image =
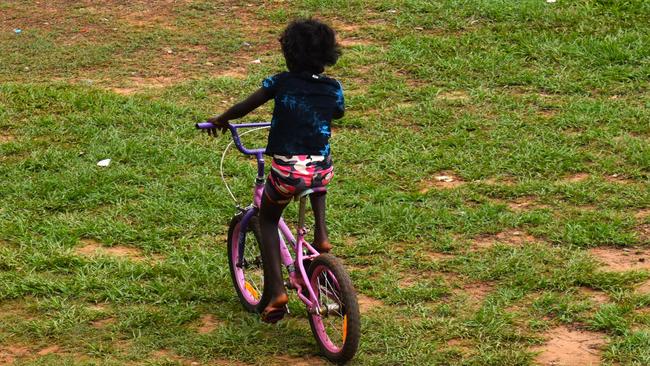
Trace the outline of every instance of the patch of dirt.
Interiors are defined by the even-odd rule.
[[[455,91],[451,91],[443,92],[437,95],[437,99],[449,101],[465,101],[470,99],[470,95],[466,91],[462,90],[453,90]]]
[[[650,216],[650,209],[641,209],[634,215],[636,219],[640,220],[644,220],[648,217]]]
[[[200,334],[206,334],[211,332],[216,329],[219,325],[220,321],[211,314],[204,314],[200,319],[200,323],[196,331]]]
[[[60,347],[56,345],[51,345],[36,351],[33,350],[28,347],[18,344],[11,344],[7,345],[0,345],[0,365],[10,365],[15,363],[18,361],[32,358],[35,356],[44,356],[55,353],[61,353]]]
[[[361,26],[358,24],[349,23],[345,23],[334,21],[332,24],[332,26],[335,30],[337,32],[337,36],[340,37],[340,36],[339,32],[346,33],[353,33],[357,32],[361,30]]]
[[[361,314],[363,314],[368,313],[371,309],[381,307],[385,306],[384,305],[383,301],[358,293],[357,296],[359,307]]]
[[[116,322],[116,319],[112,317],[96,320],[91,322],[91,325],[93,328],[100,329],[105,327]]]
[[[399,280],[398,286],[401,288],[409,288],[416,284],[418,281],[419,277],[415,277],[417,276],[411,274],[407,274]]]
[[[412,101],[402,101],[404,102],[397,103],[393,106],[396,110],[400,110],[412,108],[416,105],[416,103]]]
[[[195,360],[189,359],[179,356],[175,354],[171,351],[166,349],[161,349],[153,352],[153,356],[157,359],[167,361],[171,361],[177,363],[179,363],[184,366],[196,366],[203,364]]]
[[[496,234],[496,239],[501,242],[504,242],[514,244],[522,244],[526,242],[532,242],[536,241],[536,238],[530,235],[523,231],[517,230],[506,230],[506,231]]]
[[[135,88],[126,88],[112,87],[108,89],[120,95],[131,95],[137,92],[139,90]]]
[[[478,182],[482,183],[487,184],[489,185],[504,186],[512,186],[516,184],[516,182],[511,178],[486,178],[488,179],[483,179]]]
[[[144,28],[154,26],[159,26],[166,29],[172,29],[175,27],[169,22],[175,19],[172,13],[172,7],[166,6],[161,6],[155,7],[151,6],[147,6],[138,11],[134,12],[128,6],[125,10],[131,10],[131,12],[123,13],[121,19],[125,21],[129,24],[134,27]],[[164,2],[157,2],[163,4],[168,3],[170,4],[174,2]]]
[[[472,351],[475,348],[470,340],[461,338],[455,338],[448,340],[446,343],[448,347],[453,348],[459,350],[463,353],[468,353]]]
[[[76,253],[83,256],[91,257],[95,255],[107,255],[131,259],[131,260],[140,261],[144,260],[141,250],[134,248],[123,246],[119,246],[105,247],[101,245],[101,243],[91,239],[84,239],[79,242],[84,245],[76,249]]]
[[[650,295],[650,280],[648,280],[637,287],[635,291],[639,294]]]
[[[92,304],[88,306],[88,309],[95,311],[102,312],[106,310],[106,306],[103,304]]]
[[[24,321],[32,320],[35,318],[30,311],[27,303],[24,297],[23,299],[3,301],[0,301],[0,318],[18,318]]]
[[[621,248],[600,247],[598,248],[589,249],[589,253],[597,259],[603,265],[605,270],[615,272],[637,270],[650,270],[650,249],[646,248]]]
[[[609,175],[605,176],[605,180],[609,182],[623,184],[630,184],[634,183],[634,181],[626,178],[623,176],[619,174],[611,174],[613,175]]]
[[[536,238],[523,231],[511,229],[498,233],[495,235],[480,236],[472,240],[472,249],[489,249],[497,243],[502,243],[514,246],[520,246],[529,243],[539,242]]]
[[[244,79],[247,77],[248,71],[246,68],[242,67],[236,67],[225,70],[223,70],[212,73],[212,76],[217,77],[223,77],[239,79]]]
[[[270,361],[269,365],[280,366],[285,366],[289,365],[294,366],[309,366],[328,365],[330,364],[323,359],[318,357],[312,356],[300,357],[282,356],[278,356]]]
[[[131,77],[127,79],[124,87],[114,87],[108,88],[116,93],[124,95],[129,95],[139,91],[142,91],[148,89],[157,89],[167,87],[173,84],[178,81],[176,78],[172,77],[156,76],[158,77]]]
[[[443,253],[430,251],[424,251],[423,254],[425,257],[435,262],[442,261],[450,259],[455,258],[455,255],[447,253]]]
[[[539,110],[538,113],[541,117],[549,119],[553,117],[557,114],[558,110],[554,108],[543,108]]]
[[[645,244],[650,242],[650,224],[643,224],[638,226],[637,226],[636,230],[641,244]]]
[[[463,180],[449,172],[440,172],[432,177],[421,182],[419,192],[423,194],[426,193],[432,189],[449,189],[457,187],[465,183]]]
[[[485,298],[494,290],[494,284],[487,282],[480,281],[476,282],[462,284],[460,288],[455,289],[453,292],[456,296],[467,296],[471,302],[476,303],[482,303]]]
[[[351,247],[356,245],[357,239],[358,241],[357,237],[353,236],[348,236],[343,239],[343,245]]]
[[[582,287],[578,290],[582,295],[592,300],[595,304],[600,305],[601,305],[605,304],[609,302],[609,297],[606,293],[590,288],[586,287]]]
[[[568,128],[568,129],[563,130],[562,133],[570,137],[578,137],[582,135],[585,131],[581,129]]]
[[[13,364],[16,360],[27,357],[31,354],[31,350],[25,346],[14,344],[8,345],[0,345],[0,365],[8,365]]]
[[[541,352],[535,359],[535,363],[539,365],[550,366],[580,366],[601,365],[601,349],[605,344],[605,334],[580,330],[573,330],[561,325],[561,327],[552,329],[545,333],[544,337],[547,341],[546,344],[533,348],[533,352]]]
[[[591,176],[587,173],[578,173],[574,174],[565,178],[564,181],[569,182],[580,182],[585,180],[589,178]]]
[[[8,134],[4,133],[0,133],[0,143],[4,143],[11,142],[15,140],[15,136]]]
[[[390,250],[398,254],[402,254],[406,252],[412,251],[415,246],[413,243],[398,241],[391,246]]]
[[[344,48],[347,48],[357,46],[363,46],[372,45],[376,43],[371,40],[355,37],[351,37],[349,38],[343,38],[338,40],[339,44]]]
[[[548,205],[538,204],[536,202],[536,198],[533,196],[527,196],[525,197],[519,197],[514,200],[506,202],[506,204],[511,210],[519,212],[532,209],[541,208],[548,208]]]
[[[51,345],[53,346],[49,346],[38,351],[36,354],[40,356],[43,356],[54,353],[58,353],[61,351],[60,350],[59,346],[55,345]]]
[[[85,255],[85,256],[93,254],[98,250],[102,249],[102,245],[94,240],[90,239],[84,239],[79,242],[82,244],[84,244],[84,246],[76,249],[76,253],[78,254]]]

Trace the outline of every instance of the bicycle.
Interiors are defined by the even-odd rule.
[[[331,361],[341,363],[350,360],[356,353],[360,338],[360,316],[356,293],[349,275],[336,257],[327,253],[321,254],[306,241],[305,212],[306,199],[310,193],[327,191],[325,187],[318,187],[301,192],[295,198],[299,203],[298,225],[295,237],[282,217],[279,222],[281,262],[287,270],[288,278],[284,285],[289,289],[295,290],[299,299],[305,304],[312,332],[324,356]],[[225,180],[223,173],[223,160],[233,142],[241,153],[255,156],[257,161],[257,172],[252,203],[246,207],[236,206],[238,211],[230,221],[227,240],[230,274],[238,297],[245,310],[253,312],[267,304],[260,304],[264,287],[263,266],[260,249],[261,237],[257,215],[261,201],[265,181],[264,166],[264,148],[248,149],[241,143],[238,129],[253,128],[241,134],[242,136],[253,131],[270,127],[270,123],[227,124],[233,139],[223,152],[220,165],[221,178],[233,200],[237,201]],[[208,122],[196,124],[198,129],[212,129],[216,126]],[[295,254],[294,259],[287,246],[287,242]]]

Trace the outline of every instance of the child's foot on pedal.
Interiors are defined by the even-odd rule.
[[[313,245],[316,250],[320,253],[328,253],[331,251],[333,247],[329,241],[318,242],[314,241]]]
[[[288,302],[288,297],[286,293],[283,294],[271,299],[269,303],[263,311],[262,310],[261,317],[262,321],[273,324],[277,322],[283,318],[286,313],[286,306]]]

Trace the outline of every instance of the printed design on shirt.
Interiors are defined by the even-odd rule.
[[[269,179],[277,192],[287,197],[292,196],[310,188],[324,186],[330,182],[333,176],[333,168],[330,156],[304,155],[296,155],[290,156],[274,155]]]
[[[336,102],[337,106],[340,110],[344,110],[344,99],[343,88],[342,84],[338,81],[337,82],[339,85],[339,89],[336,90],[336,98],[337,98]]]
[[[320,150],[320,153],[325,156],[330,154],[330,143],[326,144],[324,148]]]
[[[311,123],[315,128],[313,129],[317,131],[321,134],[328,137],[331,135],[327,120],[325,119],[318,113],[312,109],[306,98],[289,94],[285,94],[280,98],[279,102],[289,110],[298,113],[302,120]]]
[[[268,89],[273,87],[275,85],[276,81],[276,76],[274,75],[275,76],[270,76],[265,79],[264,79],[262,83],[263,87]]]
[[[344,110],[344,101],[342,85],[337,80],[318,75],[307,74],[303,73],[299,74],[285,72],[265,78],[262,82],[262,87],[268,90],[274,97],[275,103],[266,152],[271,155],[276,154],[290,155],[295,154],[311,154],[330,155],[330,149],[328,141],[332,134],[330,122],[338,110]]]
[[[320,126],[319,131],[322,134],[329,137],[331,134],[330,127],[325,123]]]

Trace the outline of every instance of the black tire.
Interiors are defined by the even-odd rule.
[[[241,227],[241,222],[243,218],[244,214],[238,214],[231,219],[228,232],[227,248],[231,279],[240,301],[245,310],[249,312],[255,312],[263,293],[263,269],[261,253],[261,235],[257,213],[251,217],[245,230],[244,247],[244,259],[239,266],[239,255],[238,244],[239,238],[242,232]]]
[[[360,339],[360,315],[356,292],[349,276],[340,261],[331,254],[322,254],[313,260],[308,271],[308,277],[319,297],[321,306],[326,301],[338,306],[338,310],[332,310],[330,314],[323,316],[312,314],[308,317],[313,334],[324,356],[332,362],[342,364],[353,358],[357,351]],[[342,320],[342,335],[341,340],[333,340],[327,331],[325,321],[331,315],[334,321]],[[321,296],[328,287],[321,282],[319,286],[318,279],[327,279],[331,279],[332,287],[338,287],[338,297],[335,292],[332,296]],[[325,270],[329,271],[336,278],[334,282],[331,276]],[[324,329],[326,334],[322,334]]]

